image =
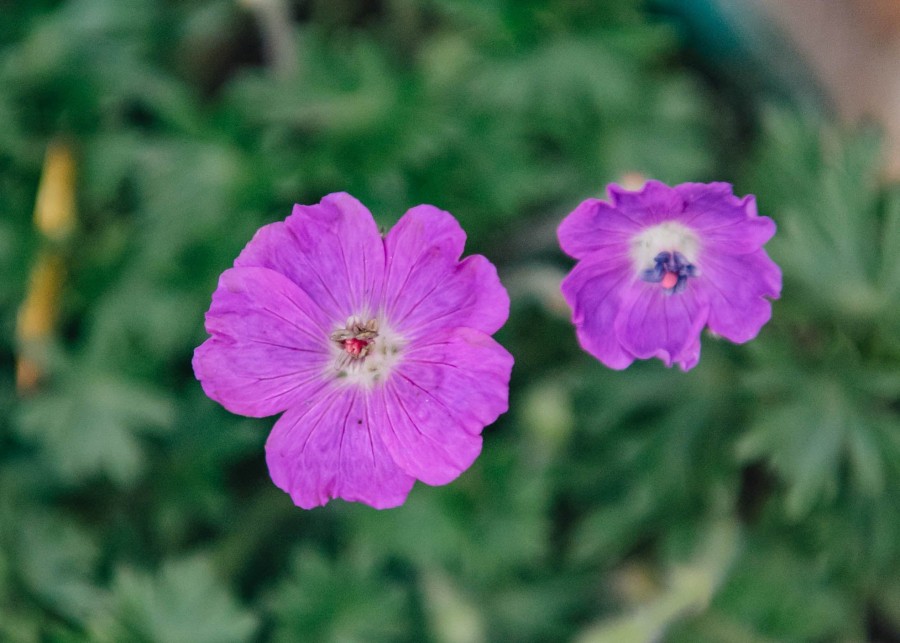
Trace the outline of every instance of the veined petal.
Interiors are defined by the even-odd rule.
[[[289,409],[276,423],[266,443],[266,459],[273,482],[289,494],[296,505],[306,509],[323,505],[335,498],[365,503],[378,509],[396,507],[404,502],[415,480],[397,467],[381,440],[377,420],[373,415],[365,392],[355,387],[331,387],[327,392],[315,399]]]
[[[384,248],[381,236],[369,210],[346,192],[325,196],[319,204],[311,206],[295,205],[292,214],[283,222],[272,223],[260,229],[234,262],[236,267],[258,266],[272,269],[285,275],[322,307],[332,321],[343,321],[353,314],[362,315],[374,313],[382,288],[384,273]]]
[[[706,292],[710,303],[709,326],[712,331],[737,343],[742,343],[754,338],[762,327],[771,318],[771,303],[767,298],[779,298],[781,290],[781,270],[760,248],[756,252],[735,256],[710,252],[703,260],[703,288]]]
[[[741,222],[747,218],[747,212],[745,208],[746,199],[741,199],[735,196],[731,184],[723,182],[711,183],[685,183],[674,186],[674,190],[682,197],[684,204],[682,215],[677,218],[688,225],[696,220],[703,222],[706,217],[711,218],[713,223]]]
[[[675,187],[684,200],[685,204],[683,213],[677,217],[679,221],[698,231],[701,236],[705,247],[715,249],[717,253],[742,254],[752,252],[762,247],[775,233],[776,227],[771,218],[758,216],[755,198],[752,194],[739,199],[733,194],[731,185],[727,183],[700,184],[696,183],[687,183]]]
[[[474,435],[480,434],[485,426],[493,422],[508,409],[508,386],[514,358],[489,335],[467,328],[459,328],[439,333],[408,347],[402,363],[394,374],[411,382],[420,393],[415,393],[417,400],[438,404],[447,415],[453,417],[464,430]]]
[[[381,434],[387,448],[397,465],[407,473],[430,485],[443,485],[455,479],[470,466],[481,452],[482,438],[463,429],[456,417],[433,398],[434,392],[421,389],[417,383],[398,374],[373,393],[372,400],[373,414],[381,428]]]
[[[681,354],[675,357],[673,361],[678,364],[682,371],[686,372],[692,369],[699,361],[701,349],[701,342],[698,334],[689,345],[685,347]]]
[[[609,258],[598,253],[580,261],[562,283],[561,288],[563,296],[573,311],[573,318],[579,342],[583,348],[610,368],[621,370],[633,363],[634,356],[624,350],[615,332],[615,322],[620,306],[621,292],[634,277],[628,259]]]
[[[264,268],[236,268],[223,272],[206,316],[206,329],[212,335],[194,353],[193,368],[207,395],[232,412],[255,417],[261,417],[278,413],[320,389],[325,380],[323,375],[329,359],[325,314],[303,291],[281,274]]]
[[[676,190],[656,180],[648,180],[640,190],[635,191],[627,190],[615,184],[610,184],[607,189],[612,205],[620,211],[643,226],[649,226],[673,219],[677,219],[684,206],[684,201]]]
[[[596,251],[602,251],[610,255],[627,254],[629,240],[641,229],[641,225],[625,213],[598,199],[587,199],[581,203],[563,220],[558,229],[558,237],[562,250],[574,258],[581,259]]]
[[[428,205],[411,208],[384,238],[387,261],[384,291],[384,314],[403,336],[412,339],[444,329],[464,326],[491,334],[502,326],[509,314],[509,298],[498,277],[494,266],[481,255],[473,255],[459,262],[466,236],[456,220],[448,213]]]
[[[625,349],[640,359],[659,357],[670,367],[695,341],[706,322],[709,314],[709,303],[703,290],[689,285],[684,292],[670,296],[655,284],[638,281],[628,288],[623,296],[622,305],[615,322],[616,335]]]

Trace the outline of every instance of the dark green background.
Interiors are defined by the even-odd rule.
[[[0,641],[647,641],[897,641],[900,618],[900,191],[879,181],[878,135],[832,125],[808,77],[779,83],[777,61],[752,58],[753,21],[726,30],[706,3],[564,0],[300,0],[292,1],[0,0],[0,557]],[[495,261],[513,299],[510,321],[497,337],[516,357],[508,413],[485,431],[484,454],[458,481],[439,489],[417,484],[404,507],[384,512],[339,502],[304,512],[268,480],[262,448],[272,421],[234,417],[204,396],[190,369],[191,352],[205,337],[201,321],[217,279],[260,225],[286,217],[294,202],[311,203],[338,189],[355,194],[388,227],[413,204],[430,203],[454,212],[470,235],[467,249]],[[784,269],[784,293],[758,339],[740,347],[704,335],[701,363],[687,375],[654,361],[613,373],[579,350],[557,286],[570,264],[556,246],[555,225],[578,203],[630,171],[669,182],[723,180],[758,196],[760,209],[780,225],[768,252]],[[77,151],[79,224],[72,238],[56,247],[67,267],[56,334],[38,353],[48,377],[36,394],[18,397],[14,384],[16,310],[26,294],[29,272],[47,243],[33,227],[32,214],[46,146],[61,137]],[[286,18],[265,24],[259,6],[283,6]]]

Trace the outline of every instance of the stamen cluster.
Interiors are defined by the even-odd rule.
[[[688,278],[696,276],[696,269],[694,265],[689,263],[682,253],[677,251],[673,252],[662,251],[654,259],[655,267],[642,271],[641,278],[645,281],[651,283],[659,283],[668,294],[674,294],[683,292],[687,284]]]
[[[357,318],[352,317],[347,320],[345,327],[338,329],[331,333],[330,340],[335,343],[343,350],[337,364],[338,369],[345,368],[351,361],[364,359],[372,347],[374,341],[378,336],[378,320],[373,318],[364,324]]]

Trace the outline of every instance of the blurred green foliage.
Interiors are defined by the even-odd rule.
[[[0,370],[0,641],[410,641],[547,640],[800,641],[889,639],[900,634],[900,192],[878,180],[878,137],[870,131],[848,132],[752,96],[737,107],[684,61],[678,32],[636,0],[382,0],[229,1],[36,0],[0,3],[0,357],[7,368]],[[417,485],[404,507],[384,512],[339,502],[304,513],[267,480],[262,446],[272,421],[234,417],[203,396],[189,365],[215,281],[258,227],[338,189],[354,193],[388,226],[413,204],[432,203],[455,213],[469,233],[468,249],[495,260],[514,300],[510,321],[498,337],[516,357],[509,413],[487,431],[483,456],[456,483],[438,489]],[[780,225],[769,252],[784,269],[785,287],[772,321],[752,344],[737,347],[705,336],[701,364],[687,375],[650,362],[612,373],[579,350],[556,286],[569,265],[556,248],[554,226],[573,205],[630,171],[668,181],[731,180]],[[51,245],[33,228],[32,213],[45,150],[56,139],[76,150],[78,223],[73,238]],[[16,310],[28,291],[29,271],[48,247],[66,264],[55,334],[38,344],[15,341]],[[36,390],[18,396],[13,373],[19,355],[34,359],[45,374]]]

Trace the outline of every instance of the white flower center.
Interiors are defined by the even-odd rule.
[[[680,223],[672,221],[668,221],[643,230],[631,240],[630,254],[636,273],[639,274],[655,265],[655,259],[660,252],[679,253],[691,264],[696,266],[700,248],[700,242],[694,231]]]
[[[364,320],[358,317],[350,317],[343,326],[336,329],[329,337],[334,358],[330,367],[331,374],[347,385],[356,385],[370,388],[380,381],[384,381],[402,359],[402,351],[405,341],[380,317]]]

